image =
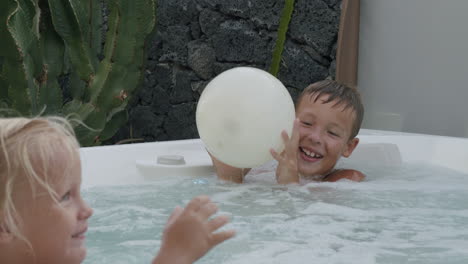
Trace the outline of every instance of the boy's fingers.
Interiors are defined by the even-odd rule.
[[[283,140],[284,144],[287,144],[289,140],[289,138],[288,134],[284,129],[281,134],[281,136]]]
[[[279,161],[280,157],[280,156],[274,149],[270,149],[270,152],[274,159],[278,161]]]
[[[215,218],[208,223],[208,227],[211,232],[213,232],[215,231],[229,222],[229,218],[227,216],[223,215]]]
[[[232,238],[235,234],[235,231],[233,230],[227,230],[229,231],[224,231],[213,234],[211,239],[212,245],[213,246],[215,246],[223,242],[228,239]]]
[[[194,198],[190,201],[186,207],[185,211],[197,211],[201,208],[200,207],[209,202],[210,202],[210,198],[209,197],[205,195],[201,195]]]
[[[283,156],[285,152],[284,151],[280,154],[273,149],[270,149],[270,153],[273,157],[273,158],[279,162],[281,162],[284,158]]]
[[[203,218],[203,219],[207,219],[208,218],[212,215],[217,212],[218,208],[216,205],[216,204],[209,202],[211,203],[207,203],[201,207],[200,207],[199,211],[198,211]]]
[[[299,119],[295,118],[291,138],[286,147],[289,156],[290,155],[295,155],[296,152],[298,147],[299,141]]]

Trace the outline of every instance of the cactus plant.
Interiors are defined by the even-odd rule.
[[[130,95],[137,86],[140,79],[144,58],[144,44],[147,36],[152,32],[155,22],[155,0],[2,0],[0,4],[0,35],[3,39],[0,43],[0,105],[5,104],[24,115],[51,114],[69,115],[74,113],[85,125],[76,125],[75,130],[82,145],[95,145],[109,138],[127,121],[126,107]],[[62,88],[59,79],[66,79],[71,100],[62,99]],[[108,29],[103,40],[102,30],[103,7],[108,12],[106,25]]]
[[[270,73],[275,76],[278,74],[280,66],[281,59],[287,32],[294,8],[295,0],[285,0],[284,6],[278,29],[277,38],[274,51],[273,50],[272,60],[270,68]]]

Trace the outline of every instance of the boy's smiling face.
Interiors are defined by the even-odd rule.
[[[350,139],[352,129],[355,118],[355,114],[352,108],[344,109],[344,105],[336,105],[337,101],[335,100],[328,103],[323,103],[328,99],[328,95],[322,95],[315,102],[316,96],[305,95],[300,101],[296,109],[296,117],[300,119],[298,157],[298,170],[300,174],[304,176],[327,175],[332,171],[338,160],[341,156],[348,157],[357,145],[359,140],[356,138]]]

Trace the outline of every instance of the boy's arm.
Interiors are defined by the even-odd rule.
[[[335,182],[342,179],[347,179],[353,181],[359,182],[364,180],[365,179],[365,175],[361,172],[356,170],[348,169],[342,169],[334,172],[327,176],[324,180],[324,181],[331,182]]]
[[[211,249],[226,240],[234,236],[235,232],[231,230],[215,232],[220,228],[226,224],[229,220],[226,216],[218,216],[213,218],[209,218],[217,212],[217,206],[206,196],[200,196],[191,200],[184,210],[178,206],[171,215],[166,225],[163,235],[160,251],[151,264],[191,264],[203,256]]]
[[[219,179],[231,182],[238,183],[242,183],[245,175],[250,171],[250,168],[237,168],[224,163],[215,158],[212,154],[208,152],[212,160],[215,171]]]

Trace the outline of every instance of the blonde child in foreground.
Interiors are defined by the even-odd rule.
[[[78,143],[68,122],[61,118],[36,118],[32,119],[18,118],[0,119],[0,263],[31,264],[77,264],[82,262],[86,255],[85,236],[88,226],[87,221],[93,212],[80,195],[81,175],[81,168]],[[189,202],[185,209],[177,207],[170,217],[163,234],[161,248],[152,263],[168,263],[179,264],[192,263],[204,255],[210,249],[233,236],[233,231],[214,232],[228,222],[228,217],[221,216],[208,220],[218,209],[206,196],[199,196]]]
[[[359,142],[357,136],[362,122],[364,110],[358,91],[331,80],[324,80],[310,85],[300,94],[296,104],[296,116],[291,137],[284,131],[281,134],[286,148],[282,153],[278,153],[271,149],[270,151],[274,159],[278,161],[276,172],[276,178],[279,184],[299,183],[303,181],[337,181],[341,179],[348,179],[354,181],[362,181],[365,177],[361,172],[354,170],[335,170],[335,166],[340,157],[349,157]],[[212,156],[213,163],[218,177],[223,180],[241,183],[250,169],[236,168],[223,163]]]

